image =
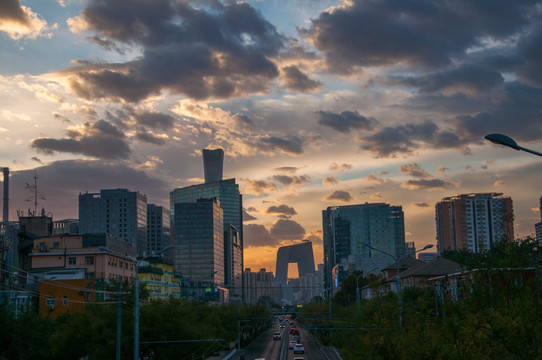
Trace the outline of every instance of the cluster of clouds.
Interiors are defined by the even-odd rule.
[[[363,178],[372,199],[381,200],[383,190],[398,187],[405,190],[436,192],[459,187],[458,182],[444,177],[450,168],[443,166],[433,172],[407,159],[425,151],[456,151],[458,156],[471,156],[473,147],[482,143],[485,133],[503,132],[522,142],[542,140],[542,6],[540,0],[448,1],[417,0],[341,1],[299,26],[297,35],[286,35],[251,2],[207,0],[175,0],[133,1],[104,0],[87,2],[77,16],[65,20],[70,31],[112,56],[108,59],[72,59],[71,65],[51,72],[44,78],[0,78],[0,91],[6,94],[10,85],[33,92],[38,100],[59,104],[53,116],[64,133],[42,131],[29,142],[33,151],[46,158],[75,156],[45,168],[63,173],[71,166],[82,173],[124,173],[164,191],[173,184],[190,177],[179,171],[167,173],[167,164],[175,161],[187,163],[204,147],[222,147],[230,158],[256,162],[261,158],[298,159],[322,151],[349,146],[376,159],[405,159],[394,174],[373,172]],[[358,200],[360,194],[345,186],[345,175],[356,167],[348,161],[333,162],[326,171],[304,170],[293,160],[263,176],[239,177],[245,195],[255,198],[276,193],[287,194],[290,200],[274,199],[272,203],[246,209],[245,219],[250,222],[259,221],[257,215],[276,218],[271,225],[247,224],[245,231],[250,246],[275,245],[312,236],[293,217],[302,215],[298,207],[287,204],[300,189],[322,183],[324,195],[318,194],[317,201],[347,203]],[[0,3],[0,31],[16,42],[52,37],[59,27],[17,0],[5,0]],[[2,118],[21,119],[28,115],[5,109]],[[414,203],[420,210],[432,205],[423,199]],[[163,181],[144,173],[149,169]],[[37,164],[44,159],[33,157]]]

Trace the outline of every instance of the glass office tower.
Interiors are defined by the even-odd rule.
[[[174,271],[180,273],[183,278],[193,281],[213,282],[220,286],[224,286],[224,250],[223,211],[218,200],[214,199],[200,199],[195,202],[175,203],[175,214],[174,218],[175,228],[174,242],[175,246],[174,265]]]
[[[364,246],[366,244],[398,258],[405,254],[405,242],[404,215],[401,206],[392,206],[382,203],[366,204],[329,207],[322,212],[323,227],[325,288],[332,287],[332,277],[333,269],[338,265],[350,271],[359,270],[366,272],[373,271],[375,267],[380,268],[394,262],[393,258]]]
[[[219,181],[190,186],[173,190],[170,194],[171,215],[174,222],[173,225],[174,233],[177,234],[177,225],[176,221],[181,221],[176,215],[176,204],[185,203],[194,203],[201,199],[208,199],[217,198],[223,210],[224,254],[224,269],[220,271],[224,277],[224,284],[230,291],[230,299],[237,301],[241,299],[242,293],[243,249],[242,203],[242,196],[239,192],[239,186],[235,183],[235,179],[227,179]]]

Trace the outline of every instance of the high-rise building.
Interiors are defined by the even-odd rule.
[[[392,256],[399,258],[405,254],[405,244],[404,215],[401,206],[393,206],[383,203],[364,204],[330,207],[322,211],[324,252],[324,286],[328,290],[341,284],[333,280],[333,273],[339,270],[350,272],[357,270],[368,272],[372,271],[376,268],[382,268],[394,261]],[[365,244],[391,255],[391,257],[369,248]]]
[[[493,244],[504,239],[514,240],[513,223],[513,209],[511,197],[504,197],[502,193],[473,193],[444,198],[435,205],[436,215],[436,231],[438,251],[440,253],[445,250],[456,250],[465,249],[477,253],[491,248]]]
[[[136,246],[138,256],[144,256],[147,252],[147,199],[145,195],[125,189],[107,189],[105,190],[100,190],[100,193],[85,193],[79,195],[79,230],[81,234],[92,233],[103,233],[112,235]]]
[[[182,221],[181,218],[177,217],[175,211],[176,204],[185,203],[193,203],[200,199],[208,199],[217,198],[223,210],[224,252],[224,267],[221,271],[224,278],[224,286],[229,289],[229,298],[233,301],[240,301],[242,298],[243,276],[243,234],[242,211],[242,196],[239,191],[239,186],[236,184],[235,179],[222,180],[175,189],[170,194],[170,203],[171,217],[174,221],[173,226],[175,236],[177,236],[177,225],[176,221]]]
[[[172,244],[172,238],[170,226],[170,210],[164,207],[153,204],[147,204],[147,253],[152,254],[156,253],[168,246]],[[172,251],[168,250],[163,255],[164,258],[172,260]]]
[[[288,267],[290,263],[295,263],[297,264],[299,276],[304,276],[308,274],[315,274],[315,267],[312,242],[308,241],[304,241],[300,243],[292,245],[280,247],[277,252],[276,267],[276,280],[278,284],[283,285],[287,284]]]
[[[217,149],[213,150],[207,149],[202,149],[203,158],[204,164],[204,173],[205,183],[220,181],[223,179],[223,165],[224,153],[223,149]]]
[[[255,304],[259,301],[266,297],[273,300],[273,281],[274,277],[272,272],[267,272],[265,268],[261,268],[259,272],[252,272],[250,268],[248,268],[243,272],[244,282],[246,285],[244,289],[244,297],[247,304]]]
[[[210,281],[219,286],[224,286],[224,251],[223,210],[216,198],[210,199],[200,199],[195,202],[183,202],[175,204],[174,233],[174,243],[175,247],[174,258],[174,270],[184,278],[193,281]]]

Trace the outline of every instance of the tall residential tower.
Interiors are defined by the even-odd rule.
[[[513,225],[513,215],[512,198],[504,197],[502,193],[471,193],[444,198],[436,204],[435,210],[436,214],[436,231],[438,251],[467,249],[473,252],[477,253],[491,248],[495,242],[505,239],[514,240]]]

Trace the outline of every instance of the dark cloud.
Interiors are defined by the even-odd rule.
[[[250,128],[254,127],[254,123],[248,116],[240,114],[235,114],[233,117],[233,119],[238,127],[241,128],[246,128],[246,127]]]
[[[403,79],[402,84],[418,88],[420,92],[425,93],[444,92],[452,94],[459,92],[469,94],[477,94],[489,91],[504,84],[504,78],[498,71],[491,69],[486,66],[478,65],[466,64],[453,69],[419,76],[414,78],[410,77]]]
[[[175,118],[169,115],[165,114],[155,111],[142,111],[132,110],[131,115],[135,120],[137,124],[153,129],[169,130],[173,128],[175,122]]]
[[[510,82],[505,84],[505,97],[500,101],[487,111],[477,113],[473,115],[465,115],[457,116],[453,122],[457,133],[460,133],[463,138],[474,143],[481,143],[484,136],[490,133],[503,133],[512,137],[517,140],[526,141],[538,140],[542,139],[542,123],[541,119],[542,107],[542,88],[535,88],[516,82]]]
[[[351,164],[345,164],[347,163],[340,164],[336,163],[332,163],[329,167],[330,170],[333,171],[343,171],[352,169],[353,165]]]
[[[453,184],[449,182],[443,180],[437,179],[420,179],[418,180],[412,180],[404,181],[401,185],[401,187],[406,188],[412,190],[419,190],[423,189],[428,190],[444,190],[448,187],[453,186]]]
[[[506,0],[490,1],[475,1],[459,0],[451,2],[436,2],[429,0],[394,0],[370,1],[354,0],[345,5],[322,12],[318,18],[312,20],[311,26],[307,29],[302,30],[302,34],[311,40],[317,48],[325,53],[329,69],[336,72],[348,73],[359,67],[379,66],[386,65],[394,66],[398,64],[413,67],[442,67],[456,62],[469,54],[468,50],[481,45],[483,40],[489,37],[496,40],[504,40],[521,32],[532,22],[537,21],[535,14],[537,1],[524,0],[511,2]]]
[[[418,178],[426,179],[431,177],[431,175],[429,174],[424,170],[417,164],[404,164],[406,165],[401,165],[399,171],[402,173],[406,173],[410,175],[411,176]]]
[[[394,157],[400,154],[409,154],[422,147],[443,149],[454,148],[464,148],[470,141],[468,138],[459,136],[449,131],[440,131],[437,125],[430,121],[419,124],[410,124],[400,125],[393,127],[385,127],[373,134],[362,139],[361,149],[372,152],[377,158],[390,157]]]
[[[537,87],[542,87],[542,75],[541,71],[542,65],[542,51],[540,50],[542,47],[542,26],[539,22],[530,32],[527,32],[528,35],[522,37],[518,44],[518,53],[524,61],[516,68],[516,72],[520,80],[525,83]]]
[[[242,193],[255,195],[259,195],[262,193],[267,193],[272,192],[277,190],[277,186],[275,184],[261,180],[256,180],[244,179],[242,178],[239,180],[243,182]]]
[[[84,155],[107,159],[122,158],[126,158],[130,153],[130,149],[125,135],[113,125],[103,120],[92,123],[84,123],[80,128],[67,130],[68,138],[59,139],[45,138],[39,138],[32,140],[31,146],[39,152],[47,154],[52,154],[56,152],[64,152]]]
[[[278,246],[278,242],[270,233],[264,225],[254,224],[243,224],[243,245],[248,248],[252,247],[271,246],[271,247]]]
[[[22,8],[19,0],[2,0],[0,3],[0,24],[6,21],[15,22],[24,25],[30,25],[30,19],[28,15]]]
[[[287,240],[300,240],[304,238],[305,234],[305,229],[298,223],[296,221],[284,219],[280,219],[275,222],[272,227],[270,231],[271,235],[276,239],[280,241]]]
[[[285,166],[287,167],[279,167],[274,169],[274,170],[279,172],[288,173],[292,174],[296,172],[298,169],[297,167],[291,167]]]
[[[262,152],[267,153],[274,153],[278,151],[288,154],[295,155],[299,155],[303,153],[303,141],[296,137],[285,138],[281,138],[273,136],[259,136],[255,141],[249,145]]]
[[[413,204],[415,207],[424,208],[430,207],[431,205],[425,202],[421,202],[423,203],[417,203]]]
[[[288,90],[303,92],[307,92],[319,90],[321,87],[321,82],[310,79],[307,74],[303,73],[298,67],[294,66],[287,66],[282,69],[282,76],[284,84]]]
[[[371,118],[367,118],[361,115],[356,111],[344,111],[340,114],[324,111],[317,111],[316,114],[318,118],[318,123],[321,125],[327,126],[337,131],[344,133],[349,133],[352,129],[357,129],[370,131],[375,129],[378,125],[377,119]]]
[[[246,209],[243,208],[243,211],[242,216],[243,222],[251,221],[253,220],[257,220],[257,218],[248,213]]]
[[[93,64],[72,68],[71,86],[78,95],[90,99],[122,99],[133,103],[164,90],[197,99],[237,97],[247,93],[267,91],[268,84],[279,76],[279,71],[271,59],[277,56],[285,40],[263,16],[246,2],[202,2],[196,5],[186,2],[159,0],[150,3],[145,1],[125,2],[113,0],[91,2],[81,13],[81,17],[95,34],[111,48],[110,41],[142,49],[142,58],[123,64]]]
[[[352,196],[349,193],[349,192],[337,190],[325,197],[324,200],[329,201],[334,201],[349,202],[353,200]]]
[[[137,133],[135,137],[140,141],[156,145],[163,145],[167,142],[166,141],[163,137],[157,135],[149,131],[141,131]]]
[[[163,178],[151,176],[143,171],[135,170],[131,164],[120,161],[86,160],[72,160],[68,161],[57,161],[45,166],[41,166],[31,170],[13,171],[10,175],[10,217],[15,218],[15,210],[26,210],[30,204],[25,200],[31,195],[25,187],[25,183],[33,183],[33,177],[37,176],[38,189],[45,199],[40,201],[39,210],[44,206],[46,213],[53,211],[53,219],[78,218],[78,195],[87,191],[93,193],[105,189],[126,188],[132,191],[138,191],[147,196],[148,203],[153,203],[169,208],[169,193],[174,185],[166,182]]]
[[[280,217],[287,218],[297,214],[297,213],[293,207],[290,207],[286,205],[282,204],[283,205],[276,206],[272,206],[268,207],[265,211],[266,214],[274,214]]]
[[[323,179],[323,184],[326,185],[332,185],[340,183],[338,181],[335,177],[331,176],[328,176]]]
[[[287,186],[294,185],[301,185],[306,183],[310,183],[311,181],[310,177],[305,175],[299,176],[273,175],[272,179],[279,182],[283,185]]]

